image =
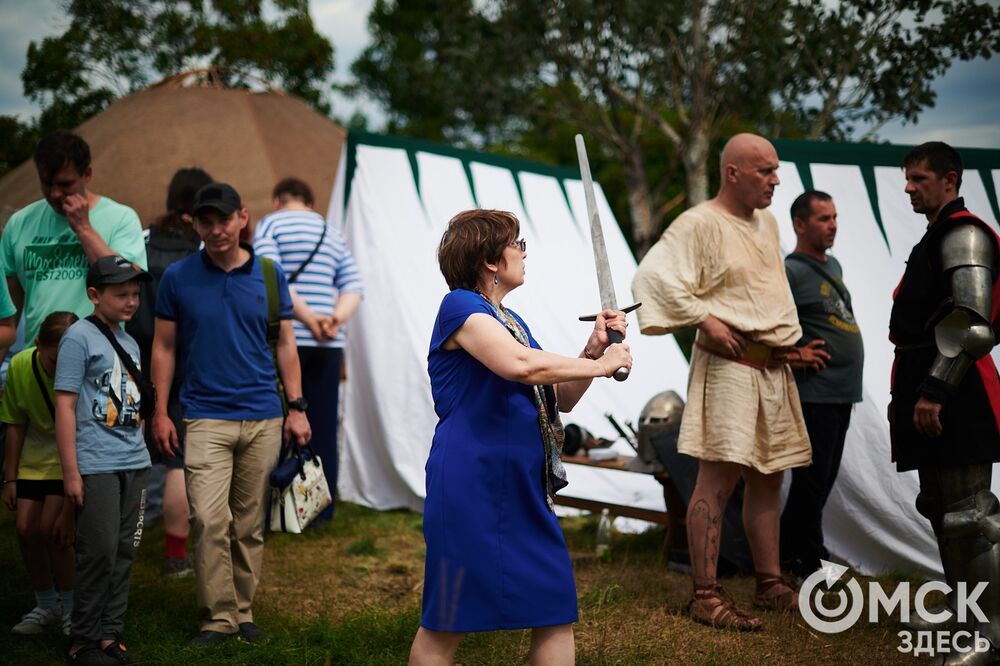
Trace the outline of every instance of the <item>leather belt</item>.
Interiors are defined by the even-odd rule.
[[[733,357],[729,350],[719,345],[699,332],[695,341],[696,345],[708,353],[761,370],[780,366],[784,363],[780,361],[772,361],[772,354],[778,349],[758,342],[748,341],[742,354],[738,357]]]

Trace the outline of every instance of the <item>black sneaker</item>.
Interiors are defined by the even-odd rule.
[[[119,662],[101,650],[97,644],[89,644],[82,647],[75,652],[67,655],[67,663],[76,666],[118,666]]]
[[[245,642],[252,644],[261,644],[266,643],[269,639],[268,635],[256,625],[252,622],[239,623],[239,638]]]
[[[231,638],[235,634],[230,634],[208,630],[204,630],[188,642],[188,647],[198,647],[215,645]]]
[[[127,650],[122,643],[115,641],[110,644],[103,649],[104,653],[114,659],[116,663],[125,666],[133,665],[138,663],[137,661],[133,660],[131,656],[127,654]]]

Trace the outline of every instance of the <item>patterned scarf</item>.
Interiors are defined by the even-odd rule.
[[[548,386],[532,385],[534,399],[538,412],[538,422],[542,438],[545,461],[545,468],[543,473],[547,504],[550,510],[554,511],[554,494],[568,485],[565,469],[561,461],[561,457],[565,435],[558,409],[554,389]],[[531,347],[527,333],[514,316],[503,305],[495,305],[484,295],[480,293],[515,339],[526,347]],[[547,407],[546,388],[552,393],[552,414],[550,415]]]

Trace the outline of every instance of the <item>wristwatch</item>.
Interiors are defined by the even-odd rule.
[[[290,410],[294,410],[302,412],[306,412],[308,405],[307,401],[303,396],[294,400],[287,401],[287,408]]]

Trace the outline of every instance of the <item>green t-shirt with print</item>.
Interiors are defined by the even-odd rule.
[[[8,221],[0,238],[0,257],[6,277],[16,277],[24,291],[25,313],[25,342],[33,344],[43,319],[53,311],[72,311],[81,318],[91,314],[93,307],[86,294],[86,279],[89,263],[79,239],[70,227],[65,216],[57,213],[43,198],[14,213]],[[89,213],[90,223],[113,252],[145,268],[146,264],[145,245],[140,221],[134,210],[103,195]]]
[[[11,299],[7,285],[6,280],[0,280],[0,319],[4,319],[12,316],[16,314],[16,309]]]
[[[8,368],[6,385],[0,405],[0,422],[8,424],[26,424],[27,428],[19,462],[17,479],[25,480],[62,480],[62,471],[55,438],[53,418],[43,397],[32,367],[32,359],[36,347],[28,347],[12,357]],[[49,376],[39,360],[38,369],[50,400],[54,404],[53,377]]]

